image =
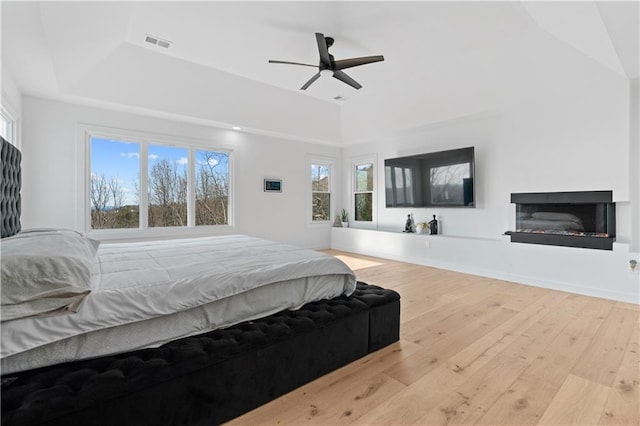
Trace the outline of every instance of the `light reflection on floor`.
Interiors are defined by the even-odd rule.
[[[362,259],[345,255],[335,255],[335,257],[341,260],[346,264],[353,270],[357,270],[377,266],[384,265],[384,263],[370,260]]]

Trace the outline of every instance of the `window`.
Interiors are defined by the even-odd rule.
[[[90,228],[94,230],[100,229],[189,227],[207,225],[229,225],[229,200],[230,152],[205,150],[186,145],[182,146],[157,144],[143,139],[135,141],[122,140],[106,137],[91,136],[89,140],[90,152],[90,179],[89,192]]]
[[[229,154],[225,152],[206,151],[202,150],[196,150],[196,186],[195,197],[196,201],[195,215],[196,225],[211,225],[228,224],[229,186]]]
[[[15,119],[3,108],[5,107],[0,107],[0,136],[9,142],[15,145],[17,141],[16,140],[16,130]]]
[[[140,190],[140,143],[118,141],[100,138],[91,138],[91,169],[89,195],[91,214],[91,229],[136,228],[140,226],[139,216],[140,206],[139,198]]]
[[[354,170],[355,174],[354,179],[354,217],[356,221],[373,222],[373,206],[374,184],[374,164],[370,162],[355,164]]]
[[[311,187],[312,209],[312,221],[315,222],[329,221],[331,216],[331,164],[321,164],[313,163],[311,166]]]
[[[148,226],[150,227],[187,226],[188,217],[187,212],[188,186],[188,149],[167,146],[149,145],[148,150]]]

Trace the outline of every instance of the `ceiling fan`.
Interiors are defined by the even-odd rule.
[[[380,61],[384,61],[384,56],[380,55],[339,60],[335,61],[333,55],[329,54],[328,49],[334,44],[334,39],[330,37],[326,37],[321,33],[315,33],[320,58],[319,65],[315,65],[293,62],[274,60],[269,60],[269,63],[298,65],[314,67],[318,67],[318,72],[305,83],[300,90],[305,90],[320,77],[322,73],[332,72],[333,77],[357,89],[361,89],[361,85],[342,71],[344,69]]]

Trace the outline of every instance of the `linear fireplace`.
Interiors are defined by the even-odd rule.
[[[509,233],[513,242],[552,245],[585,248],[612,250],[615,239],[615,204],[612,200],[612,191],[586,191],[582,192],[517,193],[511,194],[511,202],[516,204],[516,230]]]

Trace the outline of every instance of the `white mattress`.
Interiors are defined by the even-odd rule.
[[[355,288],[355,276],[347,266],[336,258],[322,253],[250,237],[230,236],[134,243],[105,244],[99,248],[91,281],[91,293],[77,314],[40,318],[28,318],[2,323],[1,369],[4,374],[75,360],[158,346],[169,341],[265,316],[286,309],[296,309],[308,302],[352,293]]]

